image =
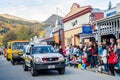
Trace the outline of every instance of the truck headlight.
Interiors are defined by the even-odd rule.
[[[64,61],[65,60],[63,56],[60,56],[59,59],[59,61]]]
[[[14,54],[13,52],[13,56],[18,56],[18,54]]]
[[[41,62],[40,59],[41,58],[34,58],[34,62],[37,63]]]

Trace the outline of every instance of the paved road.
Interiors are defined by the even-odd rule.
[[[50,71],[40,72],[38,76],[34,77],[32,77],[30,71],[24,72],[22,67],[23,66],[19,64],[14,66],[9,62],[5,60],[6,59],[2,56],[0,56],[0,80],[120,80],[120,77],[116,77],[108,75],[98,73],[92,72],[85,70],[76,69],[69,67],[66,68],[66,73],[63,75],[59,75],[57,71]]]

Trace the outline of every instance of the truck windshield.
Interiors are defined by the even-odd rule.
[[[33,47],[33,54],[37,54],[46,53],[56,53],[56,50],[51,46],[35,46],[37,47]]]
[[[15,50],[23,50],[24,49],[24,45],[27,45],[29,43],[27,42],[15,42],[14,44],[13,42],[12,49]]]

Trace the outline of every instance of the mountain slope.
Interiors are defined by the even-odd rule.
[[[29,20],[15,16],[8,14],[0,14],[0,16],[4,17],[5,18],[16,20],[18,20],[30,22],[35,23],[39,21],[34,20]]]
[[[5,14],[3,18],[3,14],[2,17],[0,14],[0,33],[6,33],[8,30],[17,28],[18,27],[22,26],[26,26],[30,27],[34,29],[38,29],[38,30],[42,28],[44,28],[45,25],[41,23],[36,22],[34,23],[27,21],[25,21],[21,19],[14,16],[10,16],[9,14],[9,18],[7,18],[8,16],[6,18]],[[18,19],[18,20],[17,21],[17,19]]]
[[[60,16],[55,15],[57,14],[52,14],[48,19],[43,22],[44,23],[48,25],[54,26],[57,18],[62,19],[62,17]]]

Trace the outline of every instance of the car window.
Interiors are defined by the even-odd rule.
[[[56,50],[51,46],[36,46],[38,47],[33,47],[33,54],[48,53],[56,53]]]

